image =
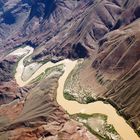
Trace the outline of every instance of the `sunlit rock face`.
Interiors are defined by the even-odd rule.
[[[102,75],[103,79],[107,79],[111,81],[111,85],[107,86],[107,91],[99,95],[105,97],[115,104],[116,107],[117,105],[119,112],[125,116],[125,117],[130,123],[137,131],[139,134],[139,130],[140,122],[139,124],[140,112],[140,107],[137,102],[140,102],[140,85],[139,81],[140,73],[140,47],[139,45],[140,41],[139,36],[140,38],[140,31],[136,29],[140,28],[140,20],[138,19],[132,23],[122,28],[116,30],[109,33],[101,40],[100,39],[98,52],[91,66],[95,69]]]
[[[53,53],[56,57],[56,54],[60,56],[58,50],[62,50],[66,46],[71,43],[70,48],[75,44],[79,43],[83,43],[84,46],[88,46],[92,47],[91,43],[86,42],[90,42],[94,43],[96,39],[97,40],[101,38],[105,34],[112,28],[113,28],[119,16],[122,12],[122,1],[109,1],[102,0],[104,1],[84,0],[73,0],[69,1],[69,0],[64,1],[60,0],[31,0],[33,1],[27,0],[15,0],[11,1],[10,0],[6,1],[1,1],[1,6],[0,33],[1,52],[7,49],[20,45],[24,43],[31,42],[31,44],[38,46],[42,46],[42,49],[40,53],[37,49],[37,55],[45,57],[46,51],[50,53],[48,49],[52,50],[50,46],[55,49],[53,49]],[[72,44],[69,38],[76,38],[72,40]],[[44,47],[47,43],[48,48]],[[83,32],[88,28],[87,32]],[[55,35],[56,39],[52,39]],[[83,36],[80,35],[83,34]]]
[[[32,46],[35,48],[34,52],[31,56],[31,62],[46,62],[50,61],[55,62],[67,58],[74,60],[76,59],[83,58],[91,61],[89,66],[90,72],[87,71],[82,77],[86,78],[81,82],[88,79],[91,87],[92,86],[96,88],[96,83],[90,83],[95,77],[90,73],[95,72],[95,76],[99,76],[99,79],[104,92],[97,94],[97,97],[109,100],[126,118],[140,134],[140,119],[140,108],[139,104],[140,100],[140,86],[139,82],[140,76],[140,31],[138,30],[140,27],[140,0],[0,0],[0,105],[7,104],[0,108],[0,139],[7,137],[12,140],[25,138],[27,140],[32,138],[34,140],[41,138],[45,136],[49,139],[61,139],[62,135],[65,139],[84,140],[89,140],[89,133],[86,128],[75,122],[71,122],[70,118],[66,114],[62,108],[56,103],[55,96],[59,77],[55,76],[54,81],[47,79],[41,83],[31,85],[27,85],[27,87],[21,88],[17,85],[14,76],[14,72],[18,60],[14,58],[5,59],[5,56],[14,49],[20,46],[27,44]],[[31,94],[36,95],[29,99],[25,98],[27,94]],[[90,134],[92,140],[97,140],[97,138]],[[43,93],[44,98],[37,93]],[[3,133],[7,130],[8,134]],[[8,104],[14,101],[14,104]],[[5,120],[9,124],[5,124]],[[68,133],[70,129],[72,133]],[[83,136],[80,135],[82,131]],[[105,82],[107,81],[107,86]]]
[[[62,30],[61,28],[63,24],[70,26],[68,23],[75,24],[76,18],[83,20],[83,17],[87,15],[91,15],[93,21],[99,24],[94,24],[94,29],[92,26],[93,34],[97,40],[102,37],[109,29],[114,29],[139,17],[138,13],[139,9],[139,1],[135,0],[131,5],[131,1],[127,0],[126,1],[118,0],[105,0],[101,1],[89,0],[65,0],[67,1],[59,0],[50,0],[52,1],[46,0],[11,0],[13,1],[7,0],[1,0],[0,3],[0,37],[2,47],[7,41],[3,41],[8,38],[12,43],[16,43],[12,46],[21,44],[27,40],[27,36],[34,42],[39,44],[42,43],[35,39],[41,37],[40,33],[44,34],[44,32],[49,35],[41,40],[45,42]],[[88,19],[86,24],[91,24]],[[123,17],[127,17],[124,21]],[[85,24],[83,26],[79,28],[84,28]],[[126,14],[131,16],[125,16]],[[124,14],[119,17],[122,13]],[[92,10],[87,10],[91,8]],[[8,43],[6,43],[6,44],[8,47]],[[120,17],[120,19],[117,18]],[[22,35],[22,41],[21,37]],[[78,26],[77,29],[78,30]]]

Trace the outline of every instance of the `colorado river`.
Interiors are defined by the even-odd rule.
[[[33,48],[32,48],[28,46],[23,49],[29,50],[28,51],[28,52],[18,63],[18,65],[16,71],[15,78],[18,84],[22,87],[26,85],[43,72],[48,68],[61,64],[64,64],[65,66],[65,70],[64,74],[60,77],[59,81],[59,85],[57,91],[57,100],[58,104],[62,106],[69,114],[83,113],[88,114],[100,113],[104,114],[108,116],[108,123],[113,125],[116,130],[124,140],[140,140],[140,139],[134,131],[126,122],[124,118],[118,115],[115,109],[110,104],[106,104],[100,101],[88,104],[81,104],[75,101],[69,101],[64,98],[63,93],[64,85],[65,81],[70,73],[74,68],[77,63],[77,61],[73,61],[66,59],[60,62],[56,63],[49,62],[40,67],[27,81],[23,81],[22,78],[22,73],[24,69],[23,61],[30,55],[33,53]]]

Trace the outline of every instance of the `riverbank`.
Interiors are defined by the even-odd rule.
[[[114,107],[109,104],[105,104],[104,102],[100,101],[94,102],[96,103],[85,104],[81,104],[75,101],[69,101],[65,99],[63,95],[64,85],[67,78],[71,71],[73,70],[77,63],[77,61],[72,61],[67,59],[54,64],[55,63],[49,62],[40,67],[27,81],[23,81],[21,77],[22,77],[22,73],[24,68],[23,62],[26,57],[30,55],[33,52],[29,51],[31,52],[29,53],[20,60],[22,61],[19,61],[16,71],[15,78],[20,87],[24,86],[34,79],[43,72],[47,69],[54,66],[61,64],[64,64],[65,66],[65,70],[64,74],[60,77],[59,82],[58,80],[59,84],[57,91],[57,100],[58,104],[64,108],[69,114],[75,114],[79,113],[90,114],[98,113],[107,115],[108,117],[108,123],[113,125],[115,128],[115,129],[120,135],[124,140],[129,140],[131,139],[136,140],[140,140],[140,139],[136,134],[134,131],[126,122],[122,117],[118,115]]]

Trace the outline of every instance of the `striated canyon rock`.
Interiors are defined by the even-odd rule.
[[[107,77],[108,79],[112,81],[111,85],[107,87],[107,91],[100,95],[104,97],[105,97],[115,104],[119,109],[120,113],[124,115],[125,117],[132,125],[135,128],[139,131],[139,126],[140,126],[139,122],[140,114],[140,107],[138,103],[140,100],[140,85],[139,81],[140,75],[140,45],[139,47],[140,41],[140,32],[138,29],[140,25],[140,20],[138,20],[123,28],[121,28],[112,32],[108,34],[101,40],[99,44],[103,41],[103,43],[99,48],[98,54],[94,61],[92,65],[98,72],[102,74],[103,77]]]
[[[57,82],[60,75],[60,73],[55,74],[55,73],[50,76],[47,77],[38,84],[33,86],[33,88],[29,90],[29,93],[26,99],[22,101],[19,101],[13,105],[6,105],[0,108],[1,115],[0,116],[0,124],[4,124],[0,126],[0,139],[21,140],[36,140],[40,138],[41,139],[52,140],[50,139],[56,140],[63,139],[82,140],[98,140],[98,138],[97,138],[90,133],[83,125],[78,123],[75,121],[70,119],[69,117],[60,106],[56,103],[55,99],[57,86]],[[10,111],[12,107],[13,111]],[[5,119],[2,118],[5,117]]]
[[[97,138],[90,133],[84,126],[70,119],[70,118],[66,113],[55,101],[55,97],[58,79],[60,75],[55,75],[49,79],[48,77],[42,81],[37,83],[27,85],[26,87],[20,88],[15,82],[14,77],[16,65],[19,59],[15,57],[6,57],[11,51],[21,46],[30,45],[36,49],[31,56],[31,61],[24,62],[27,66],[29,62],[46,62],[50,61],[55,62],[66,58],[73,59],[83,58],[87,61],[87,65],[82,69],[86,70],[81,75],[80,80],[84,83],[90,83],[94,92],[94,96],[97,98],[106,100],[115,106],[118,110],[131,124],[140,134],[140,86],[139,82],[140,76],[140,38],[139,40],[140,34],[140,0],[56,0],[0,0],[0,84],[0,139],[21,140],[34,140],[38,139],[51,140],[61,140],[65,139],[80,140],[96,140]]]

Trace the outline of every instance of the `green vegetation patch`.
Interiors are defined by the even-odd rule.
[[[86,102],[87,104],[92,102],[96,101],[93,97],[89,96],[86,97]]]
[[[81,103],[85,104],[90,103],[94,101],[94,98],[91,97],[92,93],[92,90],[90,88],[86,88],[82,86],[81,86],[80,82],[80,78],[79,75],[80,71],[83,67],[84,65],[83,60],[79,60],[77,65],[76,66],[71,72],[67,78],[65,82],[64,89],[64,97],[68,100],[74,100],[80,103]]]
[[[102,114],[95,114],[89,115],[80,113],[78,114],[72,115],[72,118],[82,123],[87,127],[89,131],[98,137],[99,139],[104,140],[122,140],[121,138],[113,126],[113,125],[107,123],[107,116]]]
[[[51,72],[56,71],[60,71],[64,68],[64,64],[59,64],[59,65],[52,67],[49,68],[45,70],[45,75],[49,75]]]
[[[58,71],[62,71],[64,67],[64,64],[62,64],[52,67],[49,68],[45,70],[46,71],[41,73],[41,74],[31,81],[31,83],[36,83],[40,81],[45,78],[45,77],[49,75],[53,72]]]
[[[75,100],[75,97],[73,95],[69,94],[69,92],[68,91],[64,91],[64,98],[68,100]]]

